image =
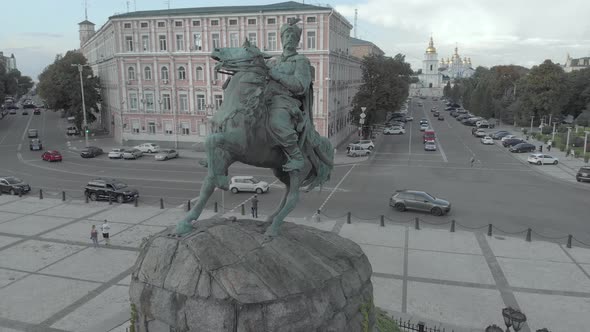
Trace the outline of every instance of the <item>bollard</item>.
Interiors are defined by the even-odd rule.
[[[43,192],[41,188],[39,191],[39,199],[41,199],[42,201],[43,197]]]
[[[488,227],[488,233],[487,235],[491,237],[492,235],[492,224],[489,224]]]
[[[112,205],[112,196],[109,192],[109,197],[108,202],[109,200],[109,205]]]
[[[85,196],[85,203],[89,203],[89,196],[86,192],[84,196]]]
[[[451,220],[451,227],[450,232],[455,232],[455,220],[453,220],[455,219]]]
[[[214,202],[214,212],[217,213],[218,211],[218,203],[216,202]]]
[[[347,215],[347,224],[351,224],[351,212],[348,212]]]
[[[418,322],[418,330],[416,331],[421,332],[426,332],[425,327],[425,323],[423,322]]]
[[[138,207],[138,197],[135,197],[134,200],[134,207]]]
[[[245,204],[241,204],[241,215],[244,216],[245,214]]]
[[[18,195],[20,199],[22,196],[22,190],[19,189]]]
[[[316,215],[316,222],[320,222],[321,220],[320,216],[321,212],[321,211],[322,210],[318,209]]]
[[[420,230],[419,219],[417,216],[415,219],[415,228],[416,230]]]
[[[62,201],[66,201],[66,195],[65,191],[62,191]]]
[[[384,215],[381,215],[380,218],[380,225],[381,227],[385,227],[384,219]]]
[[[527,242],[531,242],[531,234],[532,230],[533,229],[529,228],[527,230],[526,240]]]
[[[160,209],[164,209],[164,202],[163,198],[160,198]]]
[[[568,235],[567,248],[572,248],[572,237],[573,237],[572,235]]]
[[[191,201],[190,198],[187,202],[187,211],[191,211]]]

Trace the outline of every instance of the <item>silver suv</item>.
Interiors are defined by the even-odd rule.
[[[451,204],[445,200],[437,198],[423,191],[407,190],[397,190],[390,199],[390,206],[401,212],[405,211],[407,209],[417,210],[429,212],[433,215],[440,216],[449,212],[451,208]]]

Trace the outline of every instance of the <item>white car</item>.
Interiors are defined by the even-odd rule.
[[[424,145],[424,150],[427,151],[436,151],[437,149],[436,143],[432,141],[426,141]]]
[[[486,136],[482,137],[480,141],[481,141],[482,144],[487,145],[492,145],[494,144],[494,140],[489,136]]]
[[[371,150],[365,148],[360,145],[352,145],[348,147],[347,156],[352,157],[365,156],[369,156],[371,152]]]
[[[113,159],[118,159],[122,158],[125,150],[124,148],[113,148],[108,154],[108,158]]]
[[[422,124],[420,126],[420,131],[424,131],[428,129],[429,127],[430,126],[426,123]]]
[[[160,147],[156,144],[152,143],[144,143],[134,147],[134,149],[137,149],[145,153],[156,153],[160,151]]]
[[[540,165],[547,164],[557,165],[558,163],[558,159],[552,156],[540,153],[530,154],[527,160],[529,163],[534,164]]]
[[[479,137],[484,137],[488,135],[488,134],[485,130],[479,129],[478,129],[474,132],[474,136]]]
[[[383,130],[383,134],[390,134],[392,135],[405,134],[405,129],[399,126],[395,126],[393,127],[388,127]]]
[[[130,159],[136,159],[143,156],[143,152],[140,150],[133,148],[134,149],[130,149],[124,150],[122,157],[122,158],[127,160]]]
[[[413,121],[414,118],[411,116],[406,116],[406,121]]]
[[[348,147],[350,147],[354,145],[359,145],[365,149],[372,150],[373,150],[375,146],[372,140],[360,140],[349,144]]]
[[[155,155],[155,160],[162,161],[180,157],[177,151],[172,149],[165,149]]]
[[[232,193],[236,194],[243,191],[246,192],[256,192],[257,194],[261,194],[269,191],[269,185],[266,181],[261,181],[252,176],[235,176],[231,178],[229,187]]]

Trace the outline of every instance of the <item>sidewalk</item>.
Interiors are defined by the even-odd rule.
[[[519,307],[527,316],[529,326],[520,331],[529,332],[545,327],[552,331],[586,331],[590,309],[590,248],[566,248],[564,239],[561,244],[539,241],[535,234],[530,242],[525,241],[523,233],[518,238],[499,235],[487,236],[483,230],[476,232],[462,231],[458,224],[456,232],[449,232],[448,225],[437,227],[422,224],[421,230],[415,229],[413,219],[400,224],[386,221],[383,228],[378,221],[363,222],[353,219],[349,225],[345,218],[322,218],[319,222],[311,218],[288,218],[289,221],[336,233],[359,244],[371,261],[375,304],[403,320],[422,321],[459,332],[480,331],[490,324],[502,325],[501,309],[507,306]],[[58,199],[1,195],[0,200],[0,330],[14,332],[31,330],[61,332],[124,332],[131,314],[128,299],[129,277],[143,239],[158,232],[169,231],[186,212],[176,208],[161,209],[157,207],[109,204],[102,202],[62,201]],[[105,218],[111,223],[111,246],[93,248],[89,236],[91,225],[100,225]],[[216,214],[206,210],[202,218],[210,218]],[[238,213],[225,214],[244,218]]]

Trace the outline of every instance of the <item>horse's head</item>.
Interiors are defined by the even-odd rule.
[[[228,48],[215,48],[210,57],[219,62],[215,65],[215,70],[220,70],[232,73],[248,70],[254,68],[261,68],[266,69],[265,59],[271,58],[271,56],[262,52],[255,46],[250,44],[247,38],[242,47]]]

